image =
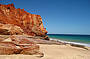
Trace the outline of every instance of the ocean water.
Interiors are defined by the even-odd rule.
[[[90,35],[78,35],[66,34],[48,34],[48,36],[49,36],[51,40],[57,40],[68,43],[71,43],[83,45],[90,47]]]

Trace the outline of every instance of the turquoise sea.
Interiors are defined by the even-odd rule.
[[[48,36],[49,36],[51,40],[57,40],[68,43],[71,43],[84,45],[90,47],[90,35],[80,35],[68,34],[48,34]]]

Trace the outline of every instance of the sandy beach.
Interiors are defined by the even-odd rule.
[[[0,0],[0,59],[90,59],[90,1],[88,0]]]
[[[70,45],[51,45],[43,44],[39,44],[40,46],[40,51],[44,53],[44,57],[39,57],[39,55],[24,55],[18,54],[20,55],[0,55],[0,59],[90,59],[90,48],[88,48],[88,50],[82,48],[69,46]]]

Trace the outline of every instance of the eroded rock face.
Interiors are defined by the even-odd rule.
[[[0,55],[8,55],[18,53],[22,50],[20,49],[18,49],[15,44],[14,44],[11,42],[0,42]]]
[[[1,24],[0,22],[0,35],[23,35],[23,30],[18,26],[11,24]]]
[[[1,34],[4,35],[10,35],[10,37],[6,38],[8,37],[0,37],[0,55],[7,54],[7,55],[12,54],[42,54],[43,56],[43,53],[40,53],[39,48],[38,44],[37,46],[36,43],[33,41],[31,41],[26,38],[25,39],[23,34],[26,34],[30,36],[28,37],[33,36],[31,37],[38,36],[43,37],[43,39],[47,39],[48,40],[47,36],[48,38],[47,34],[46,36],[47,32],[46,30],[43,26],[42,19],[40,15],[31,14],[25,11],[23,10],[25,9],[16,9],[13,4],[4,5],[0,4],[0,36]],[[17,35],[18,33],[18,36],[21,35],[23,35],[23,37],[17,37],[16,38],[15,34]],[[12,36],[13,35],[15,36]]]
[[[44,38],[47,32],[45,28],[43,26],[42,19],[40,15],[31,14],[25,11],[23,10],[25,9],[19,9],[21,8],[16,9],[13,4],[4,5],[0,4],[0,23],[5,24],[11,24],[19,26],[22,30],[23,28],[24,33],[29,35],[36,36],[44,36]]]
[[[26,38],[18,37],[14,36],[10,36],[8,39],[4,39],[1,41],[0,42],[0,55],[4,55],[17,54],[29,54],[27,55],[39,54],[39,55],[44,53],[40,53],[39,48],[39,46],[34,43],[34,42],[29,40]]]

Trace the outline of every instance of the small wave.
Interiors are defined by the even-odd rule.
[[[90,44],[82,43],[74,42],[64,41],[59,39],[51,38],[49,39],[52,40],[59,41],[65,43],[70,43],[74,44],[83,45],[89,47],[90,47]]]

